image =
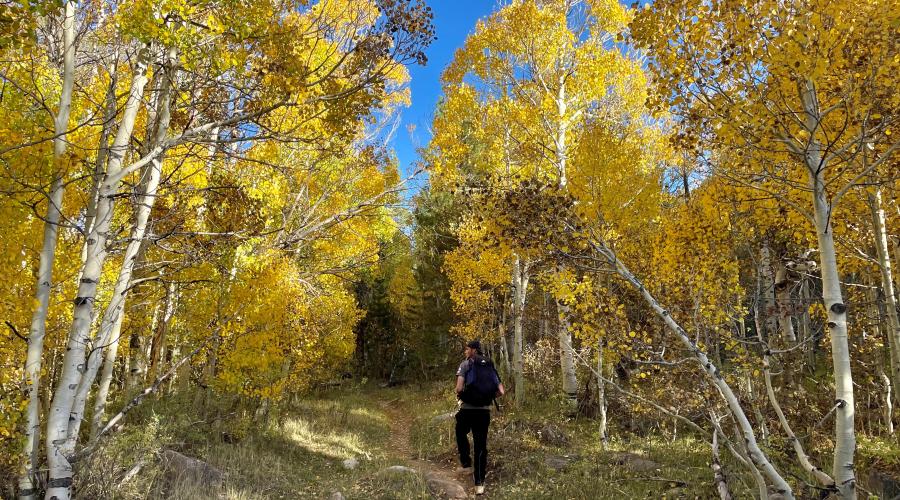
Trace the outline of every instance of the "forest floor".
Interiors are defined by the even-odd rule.
[[[174,396],[148,402],[130,416],[130,424],[104,447],[91,462],[82,465],[80,498],[272,499],[395,499],[474,498],[471,477],[458,475],[452,413],[457,408],[449,384],[426,383],[389,388],[350,383],[299,399],[261,425],[259,415],[245,414],[227,401],[211,401],[204,412],[197,409],[196,399]],[[523,409],[494,412],[489,435],[489,460],[485,499],[715,498],[710,451],[709,444],[670,426],[627,432],[628,422],[612,422],[612,436],[605,449],[600,446],[596,420],[566,418],[563,400],[552,396],[536,397]],[[173,479],[157,459],[167,449],[205,461],[225,474],[224,486],[211,488]],[[722,459],[734,498],[751,498],[754,485],[723,451]]]

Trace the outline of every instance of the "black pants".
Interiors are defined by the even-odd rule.
[[[473,465],[469,447],[468,434],[471,430],[473,436],[474,450],[474,481],[477,486],[484,483],[487,461],[487,438],[490,421],[490,410],[482,409],[460,409],[456,415],[456,425],[455,430],[461,465],[466,468]]]

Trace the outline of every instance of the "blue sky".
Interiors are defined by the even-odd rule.
[[[474,31],[477,21],[486,17],[507,3],[503,0],[425,0],[433,10],[437,39],[427,50],[428,62],[426,66],[414,65],[410,67],[411,105],[401,111],[401,121],[389,143],[394,149],[398,159],[402,174],[409,175],[418,157],[417,148],[426,146],[430,138],[429,131],[437,102],[441,94],[440,76],[446,66],[451,62],[456,50],[463,45],[467,36]],[[423,174],[412,186],[412,195],[428,182]],[[619,0],[626,5],[630,5],[633,0]],[[637,0],[642,6],[649,0]]]
[[[417,148],[426,146],[430,138],[429,130],[433,117],[435,106],[441,94],[440,75],[452,59],[456,49],[462,46],[467,36],[473,31],[478,20],[488,15],[499,6],[498,0],[431,0],[426,3],[433,9],[437,39],[427,50],[428,62],[426,66],[411,66],[410,71],[411,106],[401,111],[401,122],[390,144],[395,150],[402,172],[407,173],[411,172],[411,167],[418,159]],[[425,183],[425,176],[413,185],[416,191]]]

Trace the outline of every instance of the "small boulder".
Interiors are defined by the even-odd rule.
[[[451,412],[436,416],[431,419],[431,425],[435,425],[455,419],[455,413]]]
[[[687,498],[683,488],[675,487],[676,488],[671,488],[665,491],[664,496],[665,500],[666,499]]]
[[[613,454],[614,463],[617,465],[623,466],[634,472],[647,472],[654,471],[663,467],[659,463],[636,454],[627,452]]]
[[[900,483],[894,478],[889,475],[877,470],[873,469],[862,478],[866,488],[880,498],[889,499],[897,498],[900,494]]]
[[[544,461],[546,466],[551,469],[558,472],[563,470],[569,465],[570,461],[570,457],[560,456],[547,456]]]
[[[352,470],[356,468],[359,464],[359,461],[355,458],[351,458],[344,460],[342,463],[343,467],[348,470]]]
[[[332,494],[329,498],[329,500],[345,500],[345,499],[344,495],[340,492],[339,491],[332,493]]]
[[[453,480],[442,477],[440,475],[431,473],[426,476],[426,483],[430,493],[436,498],[449,499],[462,499],[469,498],[463,486]]]
[[[568,439],[564,432],[558,426],[551,424],[547,424],[538,431],[538,440],[544,444],[556,447],[563,447],[569,444]]]
[[[388,472],[411,473],[416,474],[418,473],[415,469],[405,466],[399,465],[395,465],[386,468],[382,472]]]
[[[203,489],[212,489],[220,487],[224,481],[224,475],[220,470],[205,462],[182,454],[172,450],[164,450],[161,455],[161,464],[166,481],[170,484],[181,482],[190,482]]]

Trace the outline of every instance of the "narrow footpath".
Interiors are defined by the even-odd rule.
[[[460,474],[445,464],[435,463],[418,458],[411,445],[412,414],[396,404],[399,400],[382,401],[380,405],[384,411],[390,418],[390,424],[396,450],[400,455],[408,458],[410,465],[420,473],[424,479],[431,495],[436,498],[449,499],[461,499],[476,498],[473,494],[474,484],[472,478],[469,474]]]

